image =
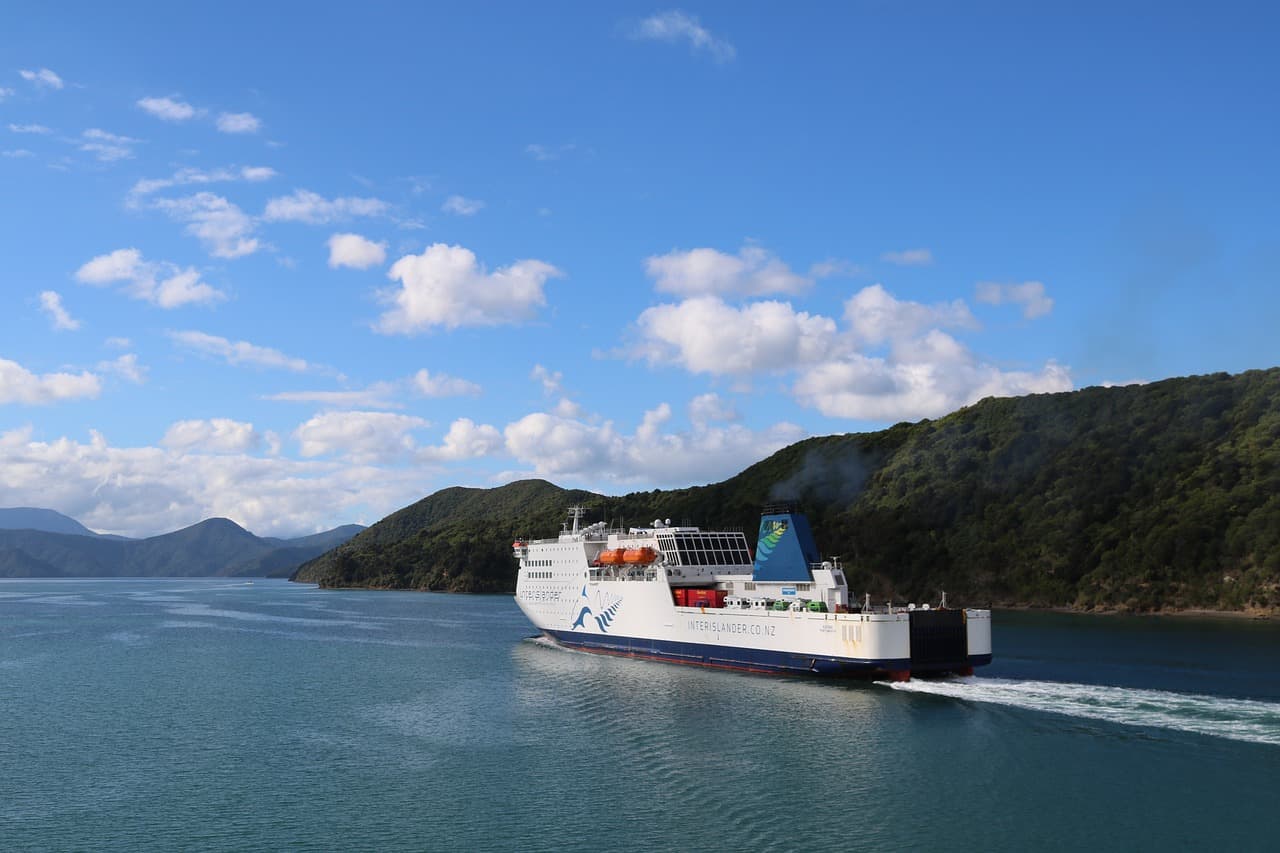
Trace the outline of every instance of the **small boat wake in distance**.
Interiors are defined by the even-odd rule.
[[[1136,726],[1148,726],[1255,743],[1280,745],[1280,703],[1144,689],[1072,683],[976,677],[964,677],[941,680],[892,683],[888,685],[895,690],[983,702]]]

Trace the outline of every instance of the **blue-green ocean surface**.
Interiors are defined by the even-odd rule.
[[[565,652],[538,641],[510,598],[320,590],[278,580],[0,581],[0,850],[699,850],[1275,850],[1280,842],[1280,626],[1247,622],[997,613],[994,663],[974,678],[894,686],[754,676]]]

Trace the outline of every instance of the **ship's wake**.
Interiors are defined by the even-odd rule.
[[[1123,687],[1044,681],[968,677],[934,681],[917,680],[889,685],[899,691],[935,695],[978,702],[984,702],[1136,726],[1149,726],[1256,743],[1280,745],[1280,703]]]

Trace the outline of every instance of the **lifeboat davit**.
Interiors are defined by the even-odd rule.
[[[605,550],[601,552],[598,558],[598,562],[602,565],[621,565],[624,561],[624,557],[625,549],[620,549]]]
[[[626,549],[623,554],[623,562],[627,564],[648,564],[656,561],[657,553],[652,547],[646,547]]]

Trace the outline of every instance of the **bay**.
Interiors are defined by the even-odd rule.
[[[8,850],[632,850],[982,849],[1273,849],[1280,830],[1280,625],[1213,619],[1096,617],[1033,613],[996,613],[995,662],[973,678],[886,685],[753,676],[566,652],[529,638],[533,631],[509,598],[314,589],[281,581],[151,580],[0,581],[0,848]]]

